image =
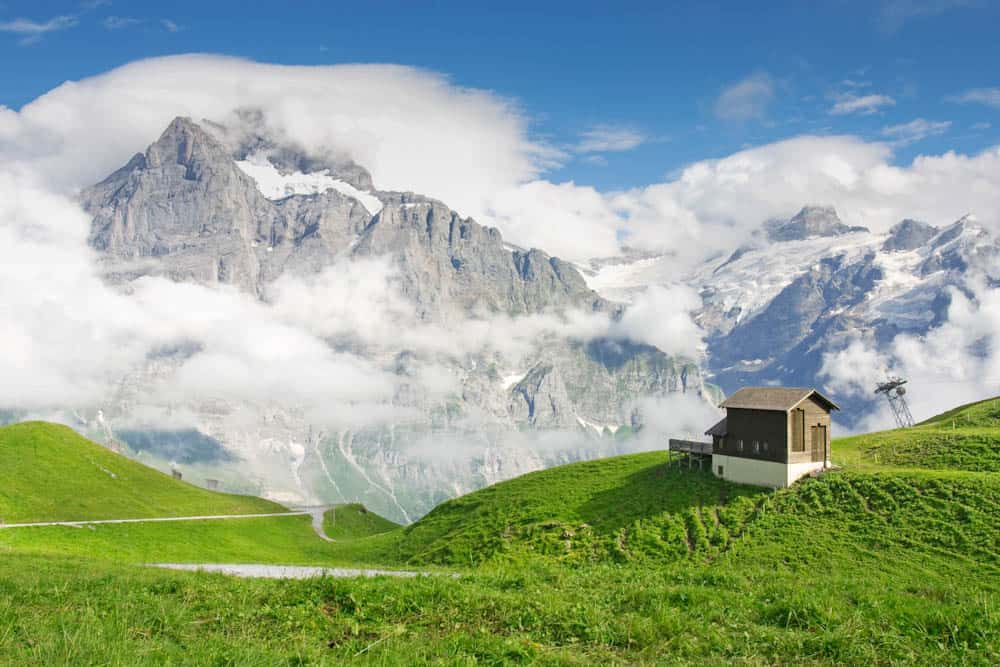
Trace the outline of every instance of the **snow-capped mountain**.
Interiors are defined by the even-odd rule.
[[[921,336],[945,321],[953,288],[969,294],[969,281],[980,277],[995,285],[1000,279],[1000,241],[970,215],[942,228],[912,220],[903,220],[885,233],[874,233],[865,228],[843,225],[831,207],[806,207],[791,219],[766,222],[750,241],[727,255],[712,260],[679,278],[698,291],[703,304],[694,316],[707,335],[706,377],[728,394],[743,385],[775,383],[794,386],[822,384],[823,355],[843,350],[852,340],[862,340],[884,350],[900,332]],[[648,286],[678,279],[672,256],[647,256],[628,261],[594,262],[585,273],[589,285],[605,297],[626,301]],[[849,399],[843,420],[851,424],[866,414],[869,405]]]
[[[636,405],[644,398],[683,393],[701,396],[700,370],[692,360],[669,357],[654,347],[609,334],[623,307],[591,290],[575,267],[538,249],[522,250],[506,244],[499,231],[458,215],[443,203],[417,194],[377,190],[365,169],[352,162],[317,158],[271,138],[259,117],[249,114],[238,129],[178,117],[149,148],[79,197],[93,219],[89,243],[98,251],[106,280],[130,294],[154,279],[237,291],[271,313],[292,302],[296,307],[281,316],[322,334],[331,351],[389,385],[389,394],[362,405],[293,405],[236,387],[229,395],[193,397],[163,390],[206,357],[204,345],[181,331],[120,382],[98,415],[80,415],[90,434],[133,453],[180,466],[194,479],[222,479],[224,488],[249,490],[289,503],[361,501],[382,514],[410,521],[447,497],[544,466],[620,450],[620,437],[640,419]],[[371,304],[345,304],[337,311],[327,303],[343,276],[328,271],[342,266],[381,266],[385,264],[386,290],[373,289],[380,277],[362,274],[350,300],[372,298]],[[367,324],[357,327],[340,322],[346,310]]]

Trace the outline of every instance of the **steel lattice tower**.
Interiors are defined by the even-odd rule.
[[[878,384],[875,390],[876,394],[885,394],[897,423],[900,428],[907,428],[914,426],[914,421],[905,399],[906,390],[904,386],[908,381],[897,377],[889,377],[886,381]]]

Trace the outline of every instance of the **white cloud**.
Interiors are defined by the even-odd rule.
[[[948,97],[947,100],[956,103],[970,103],[983,104],[991,107],[1000,109],[1000,87],[995,88],[982,88],[972,89],[958,95]]]
[[[923,420],[952,406],[996,395],[1000,386],[1000,291],[990,286],[985,278],[970,280],[971,294],[967,295],[958,290],[952,290],[947,321],[921,337],[906,334],[897,336],[883,353],[878,352],[870,341],[855,340],[843,351],[825,355],[821,373],[830,379],[831,390],[854,395],[872,395],[875,384],[889,374],[900,375],[908,380],[907,400],[916,420]],[[892,417],[884,408],[861,425],[862,430],[892,426]]]
[[[297,409],[348,407],[363,414],[365,405],[387,402],[394,390],[393,376],[357,356],[334,352],[321,338],[282,321],[272,308],[232,289],[216,289],[149,278],[137,281],[128,297],[103,284],[86,244],[88,218],[72,201],[47,191],[33,177],[3,168],[0,172],[0,354],[0,406],[31,410],[57,406],[88,407],[108,399],[125,376],[137,371],[156,350],[192,344],[191,356],[181,361],[175,372],[156,384],[153,401],[242,400],[282,404]]]
[[[704,333],[692,320],[692,313],[701,307],[701,299],[695,290],[685,285],[651,286],[635,298],[614,330],[631,340],[644,342],[653,345],[670,356],[683,356],[693,359],[699,358],[704,352],[702,341]]]
[[[523,247],[537,247],[567,259],[582,261],[592,257],[613,255],[618,252],[619,241],[617,233],[623,222],[608,197],[588,186],[578,186],[571,182],[556,184],[541,179],[505,189],[493,195],[488,220],[502,229],[506,238]]]
[[[791,215],[807,201],[833,204],[848,222],[882,229],[904,217],[915,216],[942,223],[973,209],[986,217],[1000,207],[995,184],[996,150],[973,156],[955,154],[921,157],[906,167],[892,164],[891,146],[847,136],[818,137],[805,135],[689,165],[672,180],[622,192],[604,193],[571,182],[555,184],[538,178],[559,152],[529,137],[527,121],[514,103],[481,91],[456,88],[441,76],[411,68],[388,66],[283,67],[212,56],[180,56],[137,62],[97,77],[61,86],[16,112],[0,109],[0,159],[30,164],[63,193],[99,180],[149,144],[176,115],[225,120],[234,108],[253,106],[263,109],[271,125],[295,143],[339,154],[349,154],[372,171],[377,187],[418,191],[440,199],[459,211],[499,227],[510,242],[577,261],[618,254],[623,243],[642,248],[678,251],[678,267],[734,243],[767,218]]]
[[[880,94],[873,94],[861,96],[857,96],[853,94],[840,95],[829,112],[831,115],[845,115],[857,113],[863,115],[870,115],[875,113],[882,107],[895,105],[895,100],[888,96]]]
[[[580,141],[574,148],[575,152],[583,154],[589,153],[612,152],[620,152],[632,150],[644,143],[646,138],[642,133],[632,128],[603,125],[597,125],[581,133]]]
[[[955,9],[983,6],[982,0],[883,0],[879,16],[881,27],[888,32],[894,32],[902,27],[906,22],[916,18],[924,18],[942,14]]]
[[[704,431],[723,416],[723,412],[700,397],[692,394],[673,394],[663,397],[649,397],[640,400],[636,406],[642,417],[643,425],[636,443],[630,443],[635,449],[662,450],[668,438],[678,438],[705,441]]]
[[[172,20],[168,19],[161,19],[161,24],[165,30],[171,33],[175,33],[181,31],[183,28],[179,24]]]
[[[69,15],[60,15],[45,21],[36,21],[24,18],[19,18],[5,22],[0,22],[0,31],[22,35],[20,44],[27,45],[37,42],[45,34],[72,28],[78,24],[77,18]]]
[[[724,89],[717,100],[715,106],[715,115],[723,120],[740,121],[763,118],[775,94],[775,83],[767,73],[756,73]]]
[[[192,55],[139,61],[95,77],[62,85],[22,108],[13,132],[0,135],[0,156],[13,153],[45,171],[56,185],[67,190],[97,182],[155,139],[176,115],[227,121],[234,108],[249,107],[262,108],[272,127],[291,141],[321,151],[350,155],[372,172],[377,188],[417,191],[442,200],[465,214],[481,216],[491,194],[535,178],[559,153],[527,137],[527,121],[514,103],[484,91],[455,87],[440,75],[408,67],[385,65],[348,65],[312,67],[265,65],[227,57]]]
[[[142,19],[130,17],[112,16],[108,16],[102,20],[103,27],[108,30],[117,30],[124,29],[143,23]]]
[[[907,123],[888,126],[882,129],[881,134],[899,145],[904,145],[919,141],[928,137],[942,134],[948,131],[952,124],[950,121],[929,121],[922,118],[918,118]]]
[[[525,194],[518,211],[536,211],[535,227],[518,217],[509,226],[505,218],[498,218],[501,228],[513,238],[531,235],[551,252],[574,258],[603,249],[606,256],[618,253],[621,245],[675,254],[677,275],[708,255],[733,249],[766,219],[791,216],[807,202],[822,202],[834,206],[845,223],[883,231],[907,216],[945,225],[970,211],[980,214],[983,224],[998,229],[1000,204],[1000,148],[992,148],[972,156],[949,152],[941,155],[919,156],[907,165],[893,165],[891,145],[850,136],[802,136],[741,151],[721,159],[700,161],[685,167],[674,180],[605,195],[568,183],[556,187],[542,181],[532,188],[545,193],[544,206],[534,204],[539,199]],[[577,215],[567,221],[544,213],[548,210],[573,209]],[[605,230],[602,237],[576,238],[578,230]]]

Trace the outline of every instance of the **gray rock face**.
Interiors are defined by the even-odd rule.
[[[106,255],[126,277],[154,271],[178,280],[192,280],[205,283],[220,281],[255,286],[260,272],[259,264],[251,259],[251,244],[258,237],[258,226],[266,237],[272,236],[275,222],[272,211],[251,180],[229,165],[224,151],[199,128],[179,118],[171,124],[158,141],[104,181],[82,194],[83,205],[94,217],[90,243]],[[147,205],[152,201],[159,202],[157,208]]]
[[[910,219],[905,219],[891,228],[887,239],[882,246],[882,250],[887,252],[910,251],[924,245],[940,231],[936,226]]]
[[[159,140],[105,180],[80,194],[83,207],[94,216],[90,238],[91,246],[103,252],[108,273],[122,283],[143,275],[163,275],[178,281],[232,284],[259,296],[265,284],[287,268],[294,270],[328,264],[354,233],[365,228],[370,219],[363,205],[333,190],[306,201],[271,202],[261,194],[255,182],[238,168],[223,145],[189,119],[178,118],[168,127]]]
[[[841,222],[834,208],[825,206],[805,206],[798,213],[788,221],[770,221],[766,227],[769,240],[776,242],[808,239],[806,238],[836,236],[856,232],[866,232],[868,228],[848,226]]]
[[[422,317],[451,319],[480,311],[515,315],[537,313],[550,308],[583,307],[589,310],[609,310],[609,304],[590,289],[574,267],[537,249],[526,251],[507,249],[498,230],[461,217],[440,202],[410,194],[379,192],[384,207],[363,232],[352,252],[354,256],[392,255],[402,275],[401,292],[418,306]]]
[[[235,165],[234,159],[247,150],[245,142],[237,144],[236,154],[190,119],[177,118],[152,146],[104,181],[82,193],[83,207],[94,216],[90,243],[105,254],[109,273],[124,282],[142,275],[165,275],[174,280],[231,284],[261,296],[267,283],[284,273],[309,274],[331,264],[339,253],[348,252],[354,257],[391,255],[400,271],[402,291],[427,319],[452,319],[477,310],[517,315],[570,306],[606,311],[610,306],[589,288],[574,267],[539,250],[513,251],[506,249],[499,231],[463,218],[440,202],[408,193],[378,192],[384,207],[373,218],[359,202],[335,190],[272,201],[262,196],[255,182]],[[355,185],[370,183],[370,178],[354,177]]]

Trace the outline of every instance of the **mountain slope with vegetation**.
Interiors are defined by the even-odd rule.
[[[202,515],[220,515],[281,512],[286,511],[282,506],[259,498],[212,492],[181,481],[119,455],[81,436],[68,427],[44,422],[25,422],[0,428],[0,519],[8,523],[24,522],[117,519]]]

